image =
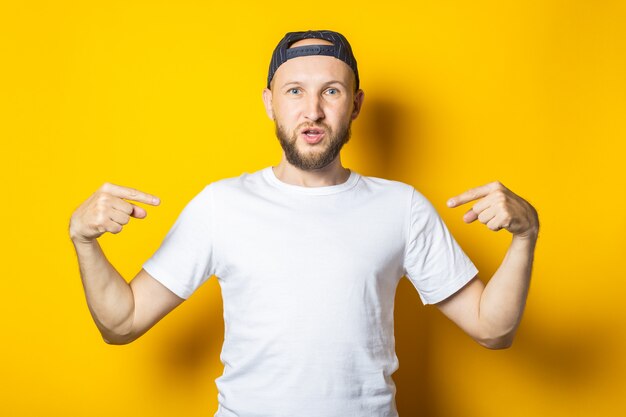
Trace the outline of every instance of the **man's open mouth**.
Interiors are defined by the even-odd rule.
[[[323,137],[325,133],[326,132],[322,129],[312,128],[308,129],[303,129],[302,132],[301,132],[304,138],[309,144],[313,144],[319,142]]]

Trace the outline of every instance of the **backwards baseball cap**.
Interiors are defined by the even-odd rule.
[[[356,59],[353,54],[350,44],[344,36],[337,32],[326,30],[321,30],[315,31],[310,30],[302,32],[288,32],[278,44],[273,53],[270,64],[267,82],[267,87],[269,90],[271,81],[277,69],[288,60],[298,57],[312,55],[322,55],[331,56],[341,60],[347,64],[354,72],[356,81],[356,89],[359,89],[359,79]],[[308,45],[291,48],[289,47],[298,40],[311,39],[322,39],[333,43],[333,45]]]

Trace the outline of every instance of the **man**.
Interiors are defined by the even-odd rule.
[[[222,292],[226,333],[221,357],[226,369],[217,381],[219,406],[216,416],[296,416],[300,417],[397,416],[394,384],[391,376],[398,366],[393,337],[393,309],[396,286],[405,274],[416,287],[423,302],[437,307],[481,345],[495,349],[510,347],[525,305],[539,225],[537,214],[530,204],[497,182],[472,189],[448,201],[449,208],[475,201],[463,218],[468,223],[477,219],[495,231],[506,228],[513,235],[511,245],[499,269],[485,286],[477,276],[477,270],[455,241],[431,204],[414,187],[400,182],[364,176],[341,166],[340,149],[349,140],[351,122],[358,117],[365,96],[359,85],[357,64],[348,41],[341,34],[329,31],[289,32],[274,50],[263,98],[268,116],[275,121],[277,136],[284,152],[278,166],[210,183],[188,203],[154,255],[146,263],[129,285],[106,259],[96,239],[104,233],[119,233],[131,217],[144,218],[147,212],[131,202],[159,205],[158,197],[129,188],[106,183],[72,214],[69,231],[76,250],[89,309],[106,343],[121,344],[132,342],[193,293],[210,275],[218,276]]]

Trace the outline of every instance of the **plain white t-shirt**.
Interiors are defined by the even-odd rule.
[[[148,273],[180,297],[187,298],[211,276],[216,276],[221,288],[224,308],[225,336],[220,358],[224,366],[223,375],[216,379],[219,406],[215,417],[338,417],[359,416],[393,417],[398,416],[395,403],[396,388],[392,378],[399,365],[395,350],[393,313],[395,293],[399,281],[405,274],[418,291],[423,304],[437,303],[450,296],[470,281],[479,272],[454,239],[430,202],[411,186],[401,182],[365,176],[352,171],[346,182],[333,186],[307,187],[288,184],[277,179],[271,166],[250,174],[220,180],[209,184],[186,205],[156,252],[142,265]]]

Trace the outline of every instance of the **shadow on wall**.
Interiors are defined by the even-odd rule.
[[[359,148],[359,163],[368,168],[368,172],[362,174],[367,175],[393,179],[390,175],[396,164],[395,157],[400,145],[400,124],[407,119],[402,106],[396,103],[375,97],[371,99],[366,95],[361,115],[353,122],[353,141],[351,145]]]
[[[221,364],[219,358],[223,342],[224,328],[222,299],[217,277],[213,276],[194,293],[190,299],[179,306],[172,315],[171,320],[164,324],[171,328],[160,332],[163,338],[155,343],[154,355],[149,359],[150,365],[154,370],[156,380],[161,381],[160,386],[166,386],[168,390],[174,388],[181,393],[189,393],[198,392],[199,387],[205,387],[222,373]],[[203,400],[210,401],[214,399],[206,391],[199,393]],[[166,395],[171,396],[171,392]]]
[[[399,416],[416,416],[433,417],[438,415],[430,400],[432,396],[430,390],[432,386],[428,383],[429,369],[429,326],[431,321],[429,317],[432,311],[421,308],[422,303],[416,290],[407,278],[403,277],[400,281],[396,292],[395,307],[395,327],[396,351],[400,366],[393,376],[397,388],[396,401]]]

